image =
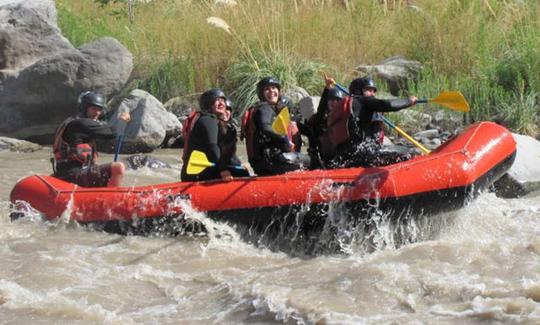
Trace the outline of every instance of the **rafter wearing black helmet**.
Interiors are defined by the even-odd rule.
[[[290,121],[290,112],[284,111],[285,107],[291,109],[292,104],[288,99],[281,95],[282,84],[276,77],[269,76],[261,79],[256,86],[257,95],[260,101],[255,107],[249,109],[249,117],[245,123],[250,131],[246,133],[246,147],[250,164],[257,175],[275,175],[284,173],[290,171],[307,168],[309,161],[308,157],[299,152],[301,143],[300,138],[296,124]],[[274,126],[275,121],[288,124],[282,128],[286,129],[286,134],[277,131]]]
[[[79,112],[85,115],[88,107],[93,106],[99,107],[103,110],[106,109],[106,103],[105,96],[99,93],[98,93],[91,91],[88,91],[81,93],[78,98],[78,108]]]
[[[270,76],[266,77],[265,77],[258,82],[257,85],[256,89],[257,91],[257,95],[260,101],[266,101],[266,99],[264,95],[264,88],[268,86],[275,86],[281,93],[281,84],[280,82],[277,78]]]
[[[200,96],[199,101],[199,106],[201,110],[202,111],[207,112],[211,112],[213,104],[214,104],[215,100],[219,98],[223,98],[226,102],[227,98],[225,94],[221,89],[217,88],[213,88],[206,91]]]
[[[77,116],[66,119],[57,129],[53,143],[53,168],[54,176],[84,187],[118,186],[124,174],[125,166],[120,162],[114,162],[107,164],[97,165],[97,157],[96,140],[101,139],[111,140],[115,138],[115,134],[110,125],[98,120],[106,106],[105,96],[94,91],[87,91],[80,94],[78,98],[77,108],[79,112]],[[123,112],[117,118],[126,122],[130,120],[129,112]]]
[[[365,95],[363,93],[365,89],[373,89],[375,93],[377,91],[377,87],[374,81],[371,77],[364,77],[355,79],[350,83],[349,88],[349,93],[352,95],[361,96]]]
[[[237,133],[231,118],[232,105],[223,91],[218,88],[213,88],[206,91],[200,96],[199,101],[200,112],[194,112],[185,120],[183,133],[184,137],[183,164],[181,172],[181,181],[201,181],[215,179],[229,180],[235,177],[242,177],[249,176],[249,171],[232,167],[242,165],[236,154],[236,149]],[[193,151],[202,152],[213,165],[204,169],[200,172],[195,174],[188,173],[188,168]],[[226,106],[229,101],[229,107]]]
[[[321,97],[321,101],[317,112],[310,121],[313,136],[310,140],[310,148],[315,149],[324,162],[325,168],[364,167],[382,166],[409,159],[410,155],[381,150],[384,136],[381,113],[398,111],[414,105],[417,100],[413,95],[409,98],[390,100],[379,99],[375,97],[377,86],[371,77],[356,78],[350,83],[349,91],[352,96],[345,96],[334,87],[335,81],[325,75],[326,88]],[[337,99],[330,108],[331,97]],[[312,138],[315,145],[311,145]]]

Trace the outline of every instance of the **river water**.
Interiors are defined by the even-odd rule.
[[[502,199],[486,192],[464,209],[430,218],[428,222],[418,222],[407,226],[414,230],[416,241],[405,245],[394,245],[390,239],[393,230],[382,223],[377,231],[376,243],[369,252],[361,245],[343,244],[340,252],[303,257],[290,251],[277,251],[247,243],[230,227],[207,220],[202,213],[190,212],[191,216],[214,229],[206,236],[181,236],[177,238],[124,236],[94,231],[65,220],[47,222],[32,214],[11,223],[9,216],[9,192],[18,179],[26,175],[50,172],[48,148],[32,153],[0,152],[0,170],[3,184],[0,188],[0,324],[345,324],[540,324],[540,192],[518,199]],[[125,183],[132,185],[175,181],[180,173],[179,151],[163,150],[152,155],[174,165],[171,169],[152,170],[145,168],[128,172]],[[111,156],[103,155],[100,161],[110,161]]]

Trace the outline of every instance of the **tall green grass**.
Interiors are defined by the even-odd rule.
[[[450,0],[446,1],[418,0],[413,2],[420,10],[407,9],[406,1],[388,1],[392,6],[381,5],[382,1],[366,0],[353,0],[345,7],[342,1],[290,0],[236,0],[237,6],[216,5],[212,0],[155,0],[147,3],[136,2],[133,23],[128,20],[125,2],[110,2],[104,6],[90,0],[57,0],[60,26],[65,36],[78,45],[106,35],[115,37],[134,53],[135,65],[132,85],[148,90],[162,100],[181,95],[200,93],[209,87],[222,87],[232,94],[242,110],[253,102],[255,82],[265,75],[274,75],[282,79],[285,86],[300,86],[317,95],[324,86],[321,70],[329,72],[344,85],[357,75],[355,67],[361,64],[376,63],[389,56],[400,55],[422,62],[424,68],[418,80],[411,85],[410,91],[420,96],[432,96],[443,90],[455,89],[463,92],[471,105],[470,120],[504,119],[516,131],[537,135],[540,109],[540,5],[537,0],[507,1]],[[228,31],[207,23],[207,17],[220,17],[229,27]]]

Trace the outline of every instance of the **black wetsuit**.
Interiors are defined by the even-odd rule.
[[[351,117],[348,119],[347,126],[350,136],[348,140],[338,145],[333,156],[325,157],[321,152],[320,136],[327,132],[328,106],[328,91],[325,87],[317,111],[308,122],[311,132],[308,136],[310,143],[309,151],[312,158],[312,167],[333,168],[382,166],[410,159],[410,155],[386,151],[382,151],[381,137],[383,136],[383,116],[379,113],[397,111],[411,106],[412,102],[408,99],[388,100],[378,99],[374,97],[353,96]]]
[[[255,127],[254,141],[253,148],[254,154],[249,161],[255,173],[260,176],[274,175],[305,168],[309,165],[309,158],[297,152],[291,152],[291,146],[288,137],[274,132],[272,125],[277,116],[272,105],[262,101],[255,109],[253,115]],[[277,111],[281,110],[283,104],[280,101],[277,105]]]
[[[201,181],[221,178],[221,172],[228,169],[234,177],[250,176],[247,170],[238,170],[229,166],[240,165],[240,161],[236,156],[236,130],[229,124],[226,126],[221,126],[219,120],[215,115],[206,113],[201,113],[194,126],[189,136],[188,150],[186,157],[190,157],[191,153],[195,150],[205,153],[208,160],[216,165],[214,166],[205,168],[201,173],[193,175],[188,175],[187,172],[188,161],[184,161],[181,173],[181,181]]]
[[[351,136],[349,140],[336,148],[336,157],[331,164],[334,167],[365,167],[382,166],[395,163],[412,158],[410,154],[404,154],[393,152],[382,151],[381,137],[383,134],[383,121],[382,116],[378,113],[398,111],[411,106],[414,104],[408,99],[402,99],[390,100],[378,99],[374,97],[354,96],[352,107],[352,117],[348,123]]]
[[[326,167],[334,157],[324,157],[321,153],[321,144],[319,139],[323,134],[327,132],[327,121],[329,113],[328,108],[328,90],[326,87],[321,95],[317,111],[308,121],[307,125],[301,128],[301,132],[308,138],[309,146],[308,150],[311,160],[311,169],[327,168]]]

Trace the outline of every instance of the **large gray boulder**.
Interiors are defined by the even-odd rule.
[[[378,64],[374,65],[361,65],[356,68],[356,70],[362,73],[374,76],[386,82],[389,88],[390,93],[395,96],[399,95],[401,90],[407,89],[408,82],[417,78],[422,67],[421,62],[406,59],[400,56],[395,56],[384,60]]]
[[[77,49],[73,47],[67,39],[63,37],[57,25],[55,4],[53,0],[0,0],[0,134],[12,137],[45,144],[51,143],[55,128],[67,117],[76,113],[77,98],[82,91],[95,90],[103,93],[108,96],[117,93],[125,84],[130,76],[133,65],[131,53],[117,41],[111,38],[103,38],[84,45]]]
[[[528,136],[513,134],[515,140],[517,145],[517,153],[514,163],[508,172],[502,178],[495,182],[494,186],[496,194],[501,197],[510,198],[514,198],[519,197],[540,189],[540,141]]]
[[[53,0],[0,0],[0,70],[9,70],[22,68],[50,54],[65,50],[69,50],[73,48],[67,39],[62,36],[56,22],[56,8]]]
[[[81,92],[87,90],[95,90],[107,95],[117,92],[124,86],[128,79],[132,69],[132,54],[115,39],[107,37],[94,41],[79,48],[53,53],[16,73],[6,77],[0,90],[0,134],[8,134],[13,137],[29,140],[40,143],[50,143],[56,127],[65,118],[76,113],[77,99]]]
[[[317,108],[318,108],[321,97],[319,96],[309,96],[302,98],[298,103],[298,112],[302,119],[307,120],[317,112]]]
[[[173,113],[166,111],[162,103],[150,94],[143,90],[135,89],[122,102],[116,112],[122,112],[129,111],[131,115],[131,120],[125,129],[125,138],[121,152],[128,154],[144,152],[150,152],[161,146],[168,135],[180,133],[182,127],[180,121]],[[118,129],[120,125],[118,118],[118,114],[114,114],[109,121],[112,127]],[[113,146],[109,143],[103,143],[99,146],[105,150]]]

